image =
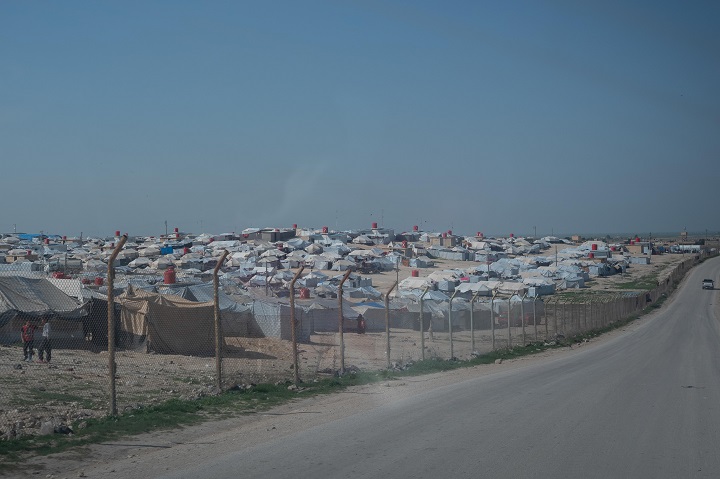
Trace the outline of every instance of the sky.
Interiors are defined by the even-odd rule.
[[[0,231],[105,236],[119,230],[134,235],[159,235],[175,227],[186,232],[226,233],[250,227],[369,228],[373,222],[401,233],[418,224],[421,230],[493,235],[624,233],[645,236],[654,232],[720,231],[720,60],[720,2],[712,1],[406,1],[101,1],[3,1],[0,11]]]

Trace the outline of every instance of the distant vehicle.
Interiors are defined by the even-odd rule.
[[[702,283],[702,288],[705,289],[714,289],[714,281],[711,279],[704,279]]]

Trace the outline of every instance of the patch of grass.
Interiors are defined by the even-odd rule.
[[[599,302],[612,299],[616,293],[609,291],[583,290],[577,291],[564,291],[556,293],[550,303],[554,302],[556,300],[565,303],[576,303]]]
[[[618,283],[616,287],[622,290],[629,290],[650,291],[658,286],[658,273],[654,273],[641,277],[636,280],[632,281]]]

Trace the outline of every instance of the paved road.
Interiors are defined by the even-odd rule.
[[[358,412],[341,414],[318,425],[275,437],[266,432],[241,429],[212,444],[187,446],[180,462],[170,462],[172,451],[154,463],[139,461],[111,471],[129,477],[163,476],[177,478],[215,477],[307,478],[390,477],[406,478],[473,477],[512,478],[534,477],[601,478],[720,478],[720,324],[714,314],[719,292],[700,289],[703,277],[719,278],[720,258],[708,261],[693,270],[671,303],[660,313],[612,339],[526,367],[507,370],[440,387]]]

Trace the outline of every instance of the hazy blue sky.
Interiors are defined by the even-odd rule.
[[[374,221],[402,231],[418,224],[428,230],[505,235],[599,232],[720,231],[720,2],[714,1],[365,1],[122,1],[4,1],[0,3],[0,128],[1,186],[0,231],[47,232],[71,235],[109,235],[117,229],[137,235],[164,233],[164,222],[190,232],[230,232],[248,227],[321,226],[343,229],[368,227]]]

